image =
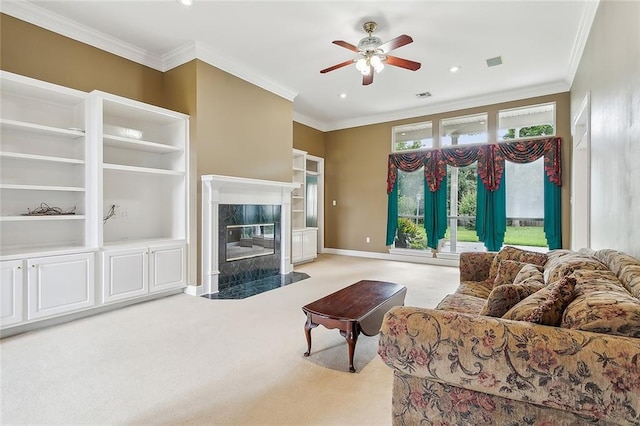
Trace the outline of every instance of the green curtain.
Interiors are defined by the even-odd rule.
[[[393,245],[397,229],[398,223],[398,179],[396,179],[393,185],[392,191],[388,193],[388,203],[387,220],[387,224],[386,245],[388,246]]]
[[[445,237],[447,226],[447,217],[446,213],[447,199],[447,177],[445,175],[437,191],[431,193],[425,177],[424,184],[424,225],[427,236],[427,244],[429,248],[437,249],[439,240]]]
[[[562,248],[561,203],[561,187],[550,180],[549,176],[545,172],[544,181],[544,230],[547,242],[550,250]]]
[[[479,238],[484,244],[488,251],[499,251],[503,243],[506,230],[506,195],[505,186],[506,174],[503,174],[499,187],[494,191],[487,190],[480,176],[478,176],[477,183],[477,205],[476,230]]]

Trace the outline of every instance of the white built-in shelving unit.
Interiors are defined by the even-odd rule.
[[[130,300],[162,291],[186,286],[187,212],[188,116],[98,91],[87,93],[2,71],[0,75],[0,260],[0,326],[4,329],[27,325],[60,316],[89,310],[116,301]],[[45,205],[69,214],[55,215],[27,215]],[[135,256],[117,256],[127,250],[136,252]],[[112,206],[113,214],[107,221],[103,219]]]
[[[300,186],[292,192],[291,208],[292,224],[292,263],[310,262],[317,257],[318,249],[318,231],[317,216],[318,212],[317,183],[315,192],[311,194],[309,183],[313,176],[314,183],[320,175],[323,159],[309,155],[304,151],[293,148],[293,182]],[[316,217],[316,224],[310,224],[310,217]]]

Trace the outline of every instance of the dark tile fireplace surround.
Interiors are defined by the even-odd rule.
[[[308,275],[295,272],[280,276],[281,246],[281,205],[241,205],[219,204],[218,239],[218,260],[219,264],[218,293],[210,294],[203,296],[212,299],[239,299],[243,298],[308,278]],[[227,260],[227,244],[228,226],[235,225],[252,225],[255,224],[275,224],[273,245],[274,253],[243,259]]]

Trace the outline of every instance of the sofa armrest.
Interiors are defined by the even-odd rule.
[[[497,253],[495,252],[461,252],[459,259],[460,281],[483,281],[489,278],[491,265]]]
[[[621,424],[639,424],[640,417],[640,343],[639,339],[544,326],[525,322],[438,310],[407,307],[396,307],[389,311],[384,318],[380,336],[378,352],[385,363],[400,373],[506,398],[569,411],[591,418],[604,419]]]

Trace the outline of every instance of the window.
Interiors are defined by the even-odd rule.
[[[507,225],[504,244],[532,247],[548,247],[544,231],[544,157],[533,162],[522,164],[513,163],[509,161],[505,162],[506,190],[506,207]]]
[[[470,145],[484,143],[488,143],[488,138],[487,113],[444,119],[440,121],[441,137],[441,147],[445,147],[459,145]]]
[[[477,187],[477,162],[465,167],[447,167],[447,207],[448,229],[440,250],[442,252],[459,253],[465,251],[485,251],[484,244],[480,242],[475,229],[476,215]]]
[[[505,110],[500,110],[498,114],[498,142],[515,139],[532,138],[543,136],[551,136],[555,135],[555,103],[550,103]]]
[[[424,210],[423,206],[424,194],[424,167],[414,172],[408,172],[398,171],[398,226],[394,246],[397,248],[402,248],[424,250],[427,248],[427,241],[426,232],[424,226]]]
[[[392,148],[392,152],[410,151],[424,149],[430,149],[435,147],[432,132],[432,122],[425,122],[413,124],[393,127]]]

